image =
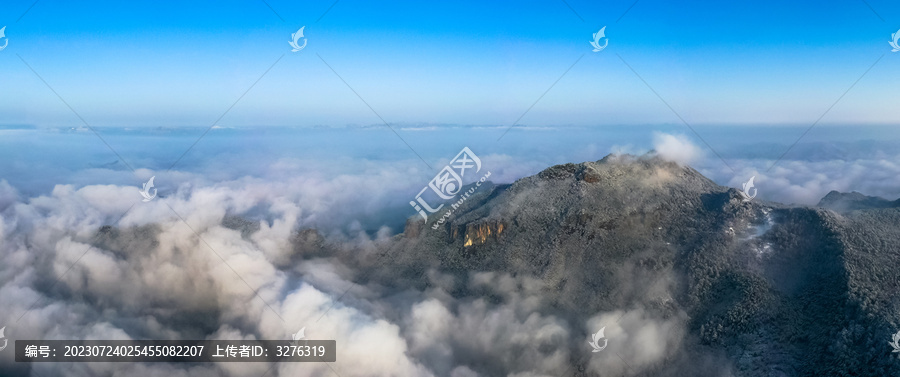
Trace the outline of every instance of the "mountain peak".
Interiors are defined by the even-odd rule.
[[[542,171],[535,176],[522,179],[512,185],[516,186],[521,182],[526,185],[534,184],[539,181],[555,181],[571,179],[577,182],[583,182],[589,184],[598,184],[604,187],[627,189],[631,191],[644,189],[652,187],[656,188],[671,187],[679,190],[698,191],[707,191],[722,188],[692,168],[664,159],[654,154],[648,154],[641,156],[636,156],[628,154],[609,154],[600,160],[591,162],[569,163],[552,166]]]
[[[898,365],[870,361],[886,357],[886,341],[897,330],[889,324],[900,323],[895,304],[898,287],[894,272],[900,269],[898,250],[900,208],[862,212],[857,216],[839,216],[825,209],[787,206],[759,201],[747,202],[737,189],[717,185],[692,168],[653,156],[609,155],[598,161],[556,165],[507,185],[494,186],[472,195],[438,231],[410,229],[389,248],[395,262],[382,276],[382,285],[394,284],[403,279],[423,287],[431,283],[424,278],[409,278],[435,267],[458,283],[444,294],[484,301],[482,288],[468,284],[476,275],[493,274],[521,278],[538,293],[528,312],[564,318],[588,336],[609,323],[635,334],[661,324],[674,329],[681,344],[701,344],[705,347],[683,347],[667,355],[641,375],[722,375],[719,365],[730,361],[748,376],[793,375],[783,371],[814,371],[815,375],[835,374],[898,375]],[[892,202],[855,193],[832,192],[823,199],[823,206],[844,202],[884,205]],[[714,369],[698,371],[696,362],[710,348],[724,358]],[[833,335],[855,328],[861,329],[850,340]],[[861,344],[885,344],[882,348],[849,346],[852,341]],[[491,303],[514,299],[504,296],[491,296]],[[821,318],[836,319],[822,327]],[[801,339],[787,344],[783,339]]]
[[[865,195],[855,191],[848,193],[843,193],[833,190],[820,200],[816,206],[843,213],[856,210],[886,208],[896,207],[900,206],[900,201],[892,202],[883,198]]]

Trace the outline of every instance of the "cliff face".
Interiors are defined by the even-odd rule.
[[[454,227],[451,234],[451,238],[463,237],[463,246],[466,247],[484,244],[490,238],[496,240],[503,231],[504,225],[501,221],[494,220],[477,223],[469,223],[462,226],[463,231],[460,234],[460,227]]]
[[[845,215],[824,209],[794,208],[755,201],[745,202],[737,190],[717,185],[693,169],[653,157],[610,156],[596,162],[558,165],[509,185],[493,187],[477,194],[444,225],[436,230],[421,226],[398,237],[390,248],[399,255],[394,276],[413,285],[425,265],[463,278],[474,272],[490,271],[533,277],[541,282],[546,304],[535,309],[542,314],[563,317],[585,336],[597,330],[586,326],[589,320],[603,313],[640,311],[642,317],[654,323],[677,320],[672,332],[685,347],[669,347],[634,375],[736,375],[741,376],[900,375],[900,362],[890,356],[889,339],[900,327],[900,208],[865,209]],[[698,367],[694,360],[709,360],[713,355],[724,358],[708,368]],[[577,356],[572,361],[578,370],[590,370]],[[591,353],[580,345],[573,345],[573,354]],[[473,294],[462,287],[452,294],[462,296]],[[828,203],[840,203],[840,197],[830,193]]]

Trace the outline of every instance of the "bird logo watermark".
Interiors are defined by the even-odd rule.
[[[299,345],[299,341],[305,338],[305,327],[303,327],[295,334],[291,334],[292,341],[292,345],[296,345],[295,346]]]
[[[1,28],[0,29],[0,38],[1,38],[5,39],[3,44],[1,48],[0,46],[0,52],[8,46],[9,39],[5,37],[5,30],[6,26],[5,26]]]
[[[897,333],[892,336],[892,342],[889,342],[889,344],[893,349],[892,353],[900,353],[900,331],[897,332]],[[898,355],[898,358],[900,358],[900,355]]]
[[[604,350],[608,345],[608,339],[606,339],[604,333],[606,327],[602,327],[596,334],[592,334],[592,341],[587,342],[593,348],[592,353],[596,353]],[[604,342],[602,346],[598,345],[600,340]]]
[[[5,326],[2,328],[0,328],[0,339],[4,340],[2,341],[4,342],[2,347],[0,347],[0,351],[3,351],[6,347],[7,349],[8,342],[8,338],[7,340],[4,334],[5,328]]]
[[[593,34],[593,40],[589,43],[595,48],[591,51],[595,52],[599,52],[606,48],[608,44],[609,40],[607,37],[602,46],[599,43],[600,39],[605,38],[605,31],[606,25],[597,32]]]
[[[291,35],[293,41],[288,42],[292,48],[291,52],[297,52],[301,50],[306,47],[307,41],[304,37],[303,33],[305,26],[303,26],[295,33]],[[302,46],[298,44],[299,38],[304,38]]]
[[[898,30],[898,32],[891,34],[892,40],[889,44],[893,49],[890,51],[895,52],[896,52],[900,51],[900,44],[898,44],[898,40],[900,40],[900,30]]]
[[[157,193],[157,189],[154,188],[154,183],[155,175],[149,179],[149,182],[144,183],[141,191],[140,192],[141,196],[145,199],[141,200],[144,202],[148,202],[152,200],[156,197]],[[151,188],[153,191],[152,196],[150,193]]]
[[[755,176],[752,176],[749,181],[742,184],[742,189],[741,193],[743,196],[743,201],[747,202],[755,198],[757,194],[757,190],[754,186],[754,182]],[[751,195],[750,190],[753,190]]]

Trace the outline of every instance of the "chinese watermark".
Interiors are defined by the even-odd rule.
[[[458,207],[484,183],[492,173],[488,172],[482,177],[467,191],[460,193],[463,187],[463,180],[468,169],[474,169],[474,173],[478,173],[482,167],[481,160],[468,147],[464,147],[416,196],[414,201],[410,201],[410,205],[416,210],[423,219],[427,221],[429,213],[436,213],[444,207],[443,203],[433,208],[422,196],[429,189],[442,200],[449,200],[460,197],[431,228],[435,229],[447,220]]]

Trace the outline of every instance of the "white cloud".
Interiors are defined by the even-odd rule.
[[[661,158],[678,163],[682,165],[689,165],[702,157],[702,151],[696,146],[686,137],[682,135],[674,135],[656,132],[653,135],[653,147]]]
[[[570,366],[572,343],[585,348],[587,336],[565,319],[545,311],[540,281],[490,272],[472,272],[468,278],[429,272],[436,288],[421,292],[410,288],[398,293],[377,283],[359,279],[371,266],[354,262],[373,255],[398,229],[387,231],[382,225],[414,215],[407,202],[434,175],[417,167],[418,161],[385,162],[347,159],[326,162],[283,158],[261,168],[260,175],[213,179],[197,171],[157,175],[160,198],[142,204],[135,185],[57,185],[47,194],[29,197],[0,179],[0,322],[8,327],[6,333],[19,339],[139,338],[284,338],[304,325],[310,338],[338,340],[338,362],[330,365],[343,376],[398,375],[470,377],[507,369],[513,375],[550,375]],[[892,199],[900,195],[900,158],[887,156],[852,160],[783,161],[767,173],[768,160],[729,159],[737,174],[703,153],[684,136],[655,134],[652,143],[661,157],[684,164],[692,163],[715,180],[736,188],[754,174],[761,199],[812,204],[831,190],[855,190]],[[658,319],[637,310],[606,330],[629,363],[650,368],[677,346],[683,318]],[[261,365],[130,365],[110,363],[66,367],[57,364],[34,367],[42,375],[95,375],[204,376],[257,374]],[[509,182],[547,167],[540,159],[511,154],[482,154],[484,165],[498,182]],[[333,244],[334,254],[298,261],[290,240],[296,229],[316,226]],[[328,365],[286,363],[274,369],[280,375],[329,375]],[[223,225],[223,220],[232,214],[249,220],[254,230],[250,235]],[[501,298],[498,302],[478,297],[455,297],[448,292],[461,286]],[[128,209],[132,208],[113,229],[116,236],[103,235],[93,240],[99,227],[113,223]],[[613,313],[606,313],[584,324],[594,330]],[[591,161],[597,149],[592,146],[575,154]],[[13,363],[9,352],[0,355],[0,364]],[[17,322],[33,301],[36,306]],[[51,289],[56,277],[65,274],[58,285]],[[188,224],[172,213],[170,205]],[[141,170],[142,179],[153,173]],[[92,176],[104,170],[90,169]]]

